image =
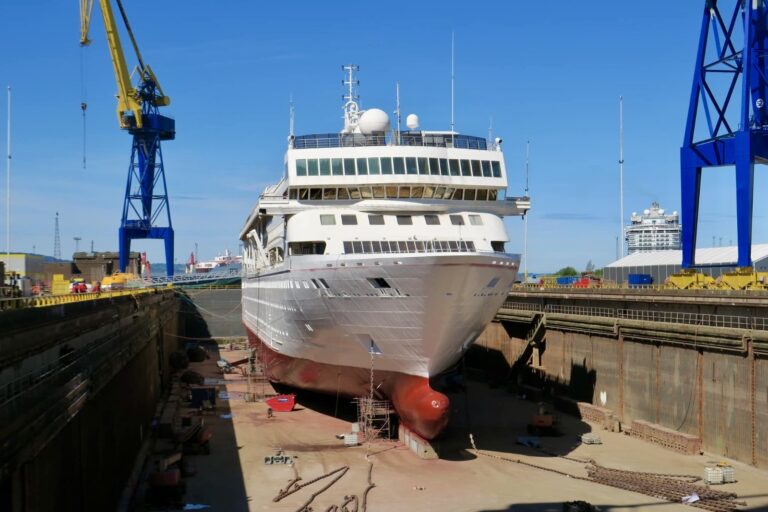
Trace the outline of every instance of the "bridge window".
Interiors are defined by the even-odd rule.
[[[450,175],[453,176],[459,176],[460,174],[460,168],[459,161],[456,159],[451,159],[450,162]]]
[[[399,189],[398,197],[401,198],[409,198],[410,196],[410,187],[408,186],[400,186]]]
[[[505,242],[501,241],[492,241],[491,243],[492,249],[494,252],[503,253],[505,252],[504,247]]]
[[[412,175],[413,175],[417,174],[418,170],[417,169],[417,159],[414,157],[408,157],[404,160],[406,161],[406,166],[407,174]]]
[[[332,174],[336,176],[343,175],[343,164],[342,159],[339,158],[335,158],[331,160]]]
[[[361,198],[360,191],[358,188],[350,188],[349,192],[350,194],[350,198],[353,200],[358,200]]]
[[[497,200],[497,190],[489,190],[488,193],[488,200],[493,201]]]
[[[317,176],[318,174],[318,160],[316,159],[309,159],[308,162],[308,175],[311,176]]]
[[[367,160],[366,158],[358,158],[357,161],[357,174],[360,175],[367,175],[368,173]]]
[[[397,221],[398,225],[412,225],[413,223],[412,217],[409,215],[397,215]]]
[[[321,200],[322,198],[322,189],[320,188],[312,188],[310,189],[309,198],[311,200]]]
[[[375,175],[381,174],[380,173],[380,168],[379,159],[377,158],[368,158],[368,166],[370,174]]]
[[[384,174],[391,175],[392,173],[392,158],[388,157],[385,157],[381,158],[381,173]]]
[[[439,161],[437,158],[430,158],[429,160],[430,174],[433,175],[438,175],[440,174]]]
[[[349,192],[347,188],[339,188],[338,193],[338,200],[348,200],[350,199]]]
[[[441,175],[445,176],[449,175],[449,169],[448,160],[446,159],[440,159],[440,171]]]
[[[478,226],[483,225],[483,221],[481,216],[479,215],[474,214],[470,214],[469,217],[470,224]]]
[[[394,173],[397,174],[401,174],[399,175],[405,174],[405,166],[404,159],[402,158],[393,158],[394,169]]]
[[[320,175],[327,176],[329,176],[331,172],[330,161],[330,159],[325,158],[327,159],[320,159],[319,162],[320,171]]]
[[[290,189],[289,192],[289,199],[293,200],[297,199],[297,189]]]
[[[361,197],[363,199],[370,199],[372,198],[372,194],[371,187],[360,187]]]
[[[410,197],[419,199],[422,198],[423,194],[423,187],[419,186],[413,186],[415,187],[411,187],[411,192]]]
[[[348,215],[344,214],[342,215],[341,216],[341,221],[342,225],[357,225],[357,219],[356,215],[350,214]]]
[[[355,159],[348,158],[350,159],[344,159],[344,174],[347,175],[355,175]]]
[[[461,160],[461,166],[462,176],[471,176],[471,165],[469,160]]]
[[[306,176],[307,174],[307,163],[306,159],[298,159],[300,160],[296,160],[296,172],[297,176]]]
[[[445,193],[444,191],[443,198],[444,200],[451,199],[455,189],[448,187],[450,188],[446,188]]]
[[[307,200],[309,197],[309,189],[305,188],[301,188],[303,189],[299,189],[299,200]]]
[[[424,216],[426,224],[429,225],[440,225],[440,220],[438,215],[430,214],[428,214]]]
[[[475,189],[465,189],[464,192],[464,200],[474,201],[476,198],[476,193]]]
[[[463,189],[455,189],[452,198],[454,200],[462,200],[463,198]]]
[[[479,200],[486,201],[488,197],[488,191],[485,189],[479,189],[481,190],[477,190],[477,195],[476,199]]]
[[[426,199],[430,199],[433,198],[434,192],[434,187],[430,186],[425,186],[424,189],[424,193],[423,197]]]
[[[492,171],[493,177],[501,177],[500,162],[496,161],[492,161],[491,163],[492,167]]]
[[[420,157],[418,160],[419,174],[425,175],[430,173],[429,172],[428,160],[427,158]]]
[[[460,215],[450,215],[450,219],[452,224],[455,225],[464,225],[464,220],[462,216]]]
[[[324,188],[323,191],[323,200],[335,200],[336,198],[336,188]]]
[[[336,223],[335,215],[329,214],[322,214],[321,216],[320,214],[320,219],[321,225],[335,225]]]
[[[398,188],[395,184],[395,186],[387,186],[386,189],[386,194],[388,198],[397,198],[398,196]]]
[[[482,161],[482,173],[484,177],[491,177],[492,175],[491,170],[491,166],[489,161]]]
[[[376,199],[381,199],[385,198],[385,187],[383,186],[374,186],[373,189],[373,197]]]
[[[481,164],[479,160],[473,160],[471,161],[472,165],[472,174],[477,177],[482,176]]]

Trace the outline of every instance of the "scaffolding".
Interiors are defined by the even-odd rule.
[[[245,400],[249,402],[262,402],[268,398],[275,395],[265,371],[265,366],[263,361],[263,357],[259,357],[256,348],[249,348],[249,354],[248,361],[243,370],[246,378],[246,391]]]
[[[370,442],[377,439],[391,439],[393,432],[391,417],[395,412],[390,401],[386,400],[375,399],[368,397],[359,397],[354,399],[357,406],[357,415],[360,434],[363,442]]]

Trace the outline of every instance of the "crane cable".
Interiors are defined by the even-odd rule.
[[[85,46],[81,44],[80,59],[80,70],[81,92],[81,102],[80,106],[82,113],[82,167],[84,171],[86,168],[86,121],[87,99],[87,88],[85,72]]]

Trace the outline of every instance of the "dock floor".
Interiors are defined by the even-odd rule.
[[[298,511],[312,496],[340,475],[344,474],[309,504],[314,511],[324,511],[335,505],[341,508],[346,496],[356,496],[361,502],[368,483],[369,461],[372,465],[371,480],[375,487],[367,494],[367,510],[470,511],[562,511],[564,502],[583,500],[605,511],[652,510],[658,512],[692,509],[690,507],[532,467],[516,461],[579,476],[586,476],[584,460],[593,460],[605,467],[636,471],[703,476],[705,466],[723,458],[681,455],[619,433],[610,432],[570,416],[558,414],[561,437],[539,437],[543,452],[516,443],[518,436],[527,436],[526,424],[538,405],[514,396],[502,388],[491,389],[486,383],[469,381],[466,391],[452,396],[454,421],[438,445],[441,460],[422,460],[397,441],[382,441],[348,448],[336,435],[350,432],[355,412],[348,399],[340,399],[338,406],[334,397],[300,396],[294,411],[268,417],[266,403],[244,401],[247,384],[241,373],[221,374],[215,363],[218,356],[213,351],[209,360],[189,366],[207,376],[225,381],[219,388],[229,394],[229,400],[218,399],[216,411],[206,412],[205,421],[214,431],[210,455],[191,456],[198,473],[188,478],[185,503],[207,505],[211,511]],[[768,510],[768,472],[732,460],[738,482],[712,487],[737,494],[748,506],[739,510]],[[276,502],[272,501],[298,473],[304,483],[344,467],[350,468],[328,476]],[[292,458],[295,464],[265,464],[265,459],[280,452]],[[593,430],[604,444],[581,445],[579,435]],[[245,352],[221,350],[221,356],[232,362],[245,356]],[[481,455],[472,450],[467,433],[471,431]],[[544,453],[544,451],[581,460],[574,461]]]

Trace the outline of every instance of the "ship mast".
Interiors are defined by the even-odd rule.
[[[343,98],[345,102],[343,106],[344,116],[344,128],[341,133],[348,134],[353,133],[356,131],[359,118],[362,113],[359,108],[358,102],[359,98],[355,92],[355,86],[359,85],[359,80],[354,79],[354,73],[359,71],[359,66],[351,64],[342,66],[343,71],[347,74],[346,78],[341,82],[348,87],[348,93]]]

